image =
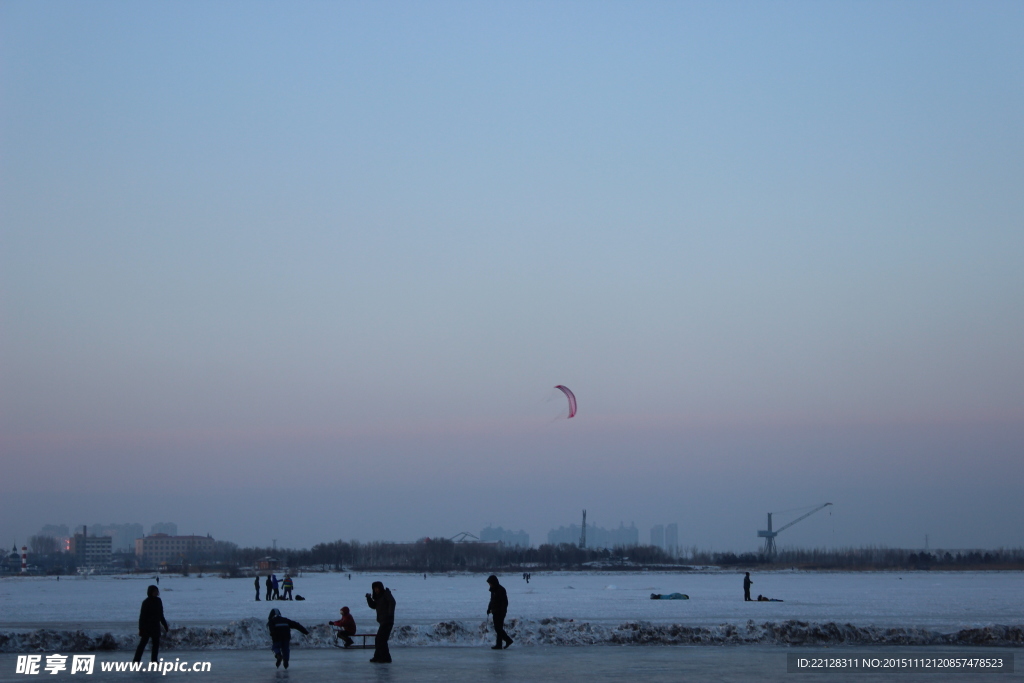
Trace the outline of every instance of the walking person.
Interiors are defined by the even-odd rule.
[[[272,594],[274,600],[281,600],[279,591],[280,583],[275,574],[271,574],[272,588]]]
[[[254,582],[255,592],[255,601],[260,601],[260,581],[258,575],[257,575]]]
[[[372,593],[366,593],[367,604],[370,608],[376,610],[376,618],[379,625],[375,640],[375,648],[374,655],[369,662],[378,663],[388,663],[392,661],[388,645],[388,640],[394,625],[394,617],[396,602],[390,590],[384,587],[383,582],[377,581],[372,583]]]
[[[286,670],[289,666],[291,630],[295,629],[308,636],[308,630],[298,623],[282,616],[280,610],[275,608],[271,610],[268,619],[268,627],[272,640],[272,647],[276,660],[276,666],[280,668],[282,661]]]
[[[750,587],[753,583],[750,577],[750,573],[746,572],[743,584],[744,588],[744,601],[752,601],[750,594]]]
[[[139,619],[139,630],[140,642],[134,655],[133,662],[140,662],[147,642],[152,638],[151,662],[157,662],[158,658],[161,624],[165,633],[170,630],[164,616],[162,602],[159,597],[159,588],[155,585],[149,585],[147,592],[147,598],[142,602]]]
[[[506,649],[515,641],[505,632],[504,621],[507,613],[508,603],[507,591],[500,584],[496,575],[491,575],[487,579],[491,596],[487,610],[487,614],[492,615],[496,636],[496,645],[490,649],[501,650],[503,642]]]

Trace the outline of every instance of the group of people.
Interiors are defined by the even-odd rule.
[[[392,661],[388,643],[394,624],[396,602],[390,590],[381,581],[374,581],[371,586],[371,592],[365,594],[368,607],[375,610],[378,629],[375,638],[375,651],[370,663],[388,663]],[[291,630],[297,630],[308,635],[307,630],[299,623],[283,617],[278,609],[272,609],[268,621],[268,627],[272,641],[272,648],[279,668],[282,664],[288,669],[290,654]],[[328,623],[338,628],[337,635],[347,649],[353,645],[352,636],[356,635],[356,624],[348,606],[343,606],[340,610],[342,618]]]
[[[159,597],[159,589],[155,584],[147,588],[147,597],[142,603],[139,620],[139,633],[140,639],[133,661],[140,662],[146,646],[151,642],[151,662],[159,661],[161,625],[165,634],[170,630],[164,615],[162,601]],[[372,593],[366,593],[368,607],[376,610],[379,627],[375,639],[375,652],[372,662],[379,663],[392,662],[387,642],[394,625],[395,600],[389,589],[385,588],[381,581],[372,583]],[[271,639],[277,667],[289,668],[291,631],[296,630],[308,635],[309,631],[301,624],[283,616],[280,610],[276,608],[270,611],[267,624]],[[339,638],[343,639],[347,647],[352,645],[351,636],[356,634],[356,625],[348,607],[342,607],[340,620],[330,623],[339,627]],[[285,598],[274,598],[276,577],[267,577],[268,588],[267,599],[290,599],[290,586],[286,585]],[[290,583],[290,576],[286,575],[285,581]]]
[[[388,663],[392,661],[388,643],[394,625],[396,601],[390,590],[380,580],[371,584],[371,592],[365,594],[368,607],[375,610],[378,629],[375,638],[375,649],[371,663]],[[160,626],[167,632],[168,628],[157,586],[152,584],[147,591],[147,598],[143,601],[139,619],[140,641],[133,661],[140,662],[146,645],[152,640],[152,661],[158,661]],[[277,666],[289,667],[291,630],[296,630],[308,635],[308,630],[299,623],[286,618],[275,607],[269,614],[268,625]],[[491,595],[486,613],[492,617],[496,638],[495,650],[507,649],[514,641],[503,628],[508,609],[508,598],[506,590],[494,574],[487,578]],[[341,618],[328,623],[338,628],[337,635],[346,648],[353,645],[352,636],[356,635],[356,624],[348,606],[340,608]],[[284,597],[278,597],[278,581],[275,575],[269,575],[266,580],[266,600],[292,600],[293,581],[287,573],[283,581]],[[750,588],[753,582],[746,571],[743,583],[745,601],[751,601]],[[256,577],[256,601],[260,600],[260,577]],[[757,601],[782,601],[758,595]]]
[[[294,582],[290,575],[286,574],[283,581],[279,581],[275,574],[271,574],[266,577],[265,583],[266,593],[265,599],[268,601],[273,600],[293,600],[292,594],[294,587]],[[260,580],[258,575],[254,580],[255,594],[255,601],[260,601]],[[283,596],[279,593],[282,588],[284,592]]]
[[[365,594],[368,607],[376,612],[377,630],[373,657],[369,661],[373,663],[388,663],[392,661],[388,642],[394,627],[396,602],[392,593],[380,580],[371,584],[371,592]],[[514,641],[503,628],[508,609],[508,594],[495,575],[487,577],[491,596],[486,613],[492,617],[496,635],[496,644],[491,649],[507,649]],[[273,609],[270,614],[268,625],[273,643],[273,651],[277,660],[277,666],[283,665],[288,668],[291,629],[298,630],[303,633],[309,633],[301,624],[283,617],[278,609]],[[356,624],[348,606],[340,608],[341,618],[329,624],[338,628],[337,635],[346,648],[353,645],[352,636],[356,635]]]

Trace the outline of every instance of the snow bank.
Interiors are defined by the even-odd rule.
[[[912,645],[974,645],[1024,648],[1024,625],[993,625],[947,633],[913,627],[901,628],[796,621],[690,626],[682,624],[656,624],[639,620],[612,626],[562,618],[547,618],[539,620],[512,619],[505,625],[518,646],[650,645]],[[13,630],[0,633],[0,652],[76,652],[102,650],[134,650],[138,639],[133,631]],[[172,629],[161,641],[161,649],[198,650],[213,649],[246,650],[269,649],[271,644],[264,620],[250,618],[230,623],[222,627],[185,627]],[[488,622],[443,621],[430,625],[398,625],[390,642],[396,646],[482,646],[494,643],[494,633]],[[301,648],[336,648],[332,630],[324,624],[310,627],[310,635],[295,634],[292,645]]]

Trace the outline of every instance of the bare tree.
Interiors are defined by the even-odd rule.
[[[58,544],[56,539],[52,536],[40,535],[35,535],[30,538],[29,543],[32,553],[38,555],[49,555],[58,552]]]

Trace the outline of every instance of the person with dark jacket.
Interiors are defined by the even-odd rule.
[[[271,576],[268,574],[265,581],[266,593],[265,599],[268,601],[272,600],[273,585],[272,583]]]
[[[503,642],[506,649],[515,641],[504,631],[504,622],[508,607],[508,599],[506,589],[501,586],[496,575],[491,575],[487,579],[491,596],[486,613],[492,615],[497,640],[496,645],[491,649],[501,650]]]
[[[272,598],[275,600],[281,600],[279,589],[280,583],[275,574],[271,574],[272,588]]]
[[[283,662],[285,668],[289,668],[290,650],[291,630],[295,629],[308,636],[308,630],[298,623],[282,616],[279,609],[271,609],[268,619],[268,627],[272,640],[272,649],[276,658],[276,666],[280,667]]]
[[[338,627],[337,637],[344,642],[344,647],[349,648],[354,644],[351,636],[355,634],[357,630],[353,616],[351,615],[349,607],[344,606],[340,608],[341,618],[336,621],[329,622],[330,625]]]
[[[372,583],[372,593],[366,593],[367,604],[370,608],[376,610],[376,618],[379,625],[375,640],[375,650],[374,655],[369,662],[378,663],[388,663],[392,661],[388,645],[388,640],[394,625],[394,618],[396,602],[390,590],[384,587],[383,582],[377,581]]]
[[[254,587],[255,585],[255,601],[260,601],[260,581],[257,574],[255,578]]]
[[[140,662],[147,642],[152,638],[151,662],[158,662],[158,656],[161,624],[165,633],[170,629],[164,616],[162,602],[159,596],[158,586],[150,585],[147,591],[147,598],[142,602],[139,619],[139,635],[141,639],[134,656],[133,662]]]
[[[753,583],[750,577],[750,573],[746,571],[745,576],[743,583],[744,591],[744,601],[751,601],[750,592],[750,587]]]

